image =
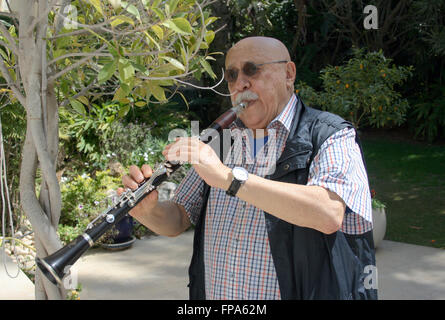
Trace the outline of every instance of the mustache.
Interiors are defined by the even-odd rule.
[[[256,100],[259,98],[257,94],[253,92],[249,91],[243,91],[236,97],[235,101],[235,105],[237,105],[242,102],[245,101]]]

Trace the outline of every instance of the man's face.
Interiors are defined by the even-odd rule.
[[[239,117],[247,127],[253,129],[264,129],[281,111],[289,100],[290,96],[289,85],[293,86],[293,80],[289,81],[289,72],[288,63],[280,63],[268,64],[258,67],[258,71],[255,75],[251,76],[246,75],[242,70],[246,62],[252,62],[256,64],[285,60],[282,54],[273,48],[262,46],[254,41],[242,41],[229,50],[226,59],[226,70],[232,69],[238,71],[238,76],[236,80],[227,84],[231,95],[232,104],[236,104],[237,99],[246,92],[250,92],[257,96],[257,99],[247,101],[247,107]]]

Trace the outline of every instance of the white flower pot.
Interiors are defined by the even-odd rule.
[[[373,229],[374,247],[377,248],[379,244],[384,238],[386,231],[387,224],[386,217],[386,213],[384,208],[378,209],[374,209],[374,207],[372,211],[373,215]]]

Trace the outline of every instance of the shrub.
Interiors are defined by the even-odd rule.
[[[116,119],[119,108],[118,104],[107,103],[102,105],[92,104],[88,107],[88,112],[81,113],[70,113],[63,109],[61,111],[60,137],[65,143],[67,153],[76,155],[82,160],[86,160],[95,164],[101,169],[106,169],[106,157],[101,142],[110,138],[112,134],[111,125]]]
[[[164,159],[162,152],[169,141],[153,137],[150,132],[150,128],[146,124],[130,123],[127,126],[119,122],[116,122],[111,125],[112,136],[108,139],[104,138],[100,140],[107,152],[104,156],[107,158],[107,162],[112,161],[116,161],[127,167],[133,164],[140,166],[145,163],[149,164],[153,167]]]
[[[298,83],[296,87],[298,93],[308,104],[320,107],[324,110],[337,114],[353,123],[356,128],[366,125],[377,127],[400,125],[405,121],[405,116],[409,105],[406,99],[402,99],[400,93],[396,91],[396,86],[401,84],[412,75],[412,67],[406,67],[391,65],[392,60],[385,58],[382,51],[365,53],[364,49],[353,48],[353,57],[345,64],[341,66],[329,66],[321,70],[321,76],[323,91],[319,93],[302,82]]]
[[[76,160],[83,165],[86,162],[93,165],[94,169],[105,170],[113,159],[118,161],[124,165],[147,163],[148,157],[148,163],[153,164],[160,161],[163,148],[167,145],[167,137],[170,130],[177,128],[186,128],[188,123],[186,113],[178,111],[183,108],[173,101],[163,105],[148,105],[127,110],[127,114],[120,112],[120,105],[115,103],[105,103],[101,105],[94,104],[88,105],[88,112],[80,113],[70,113],[65,110],[61,110],[61,128],[60,136],[64,143],[63,147],[66,153],[75,155],[70,161]],[[128,119],[133,120],[128,123]]]
[[[125,125],[120,122],[116,122],[111,125],[112,130],[112,134],[111,138],[103,141],[104,148],[111,151],[105,155],[108,162],[120,162],[126,169],[131,165],[136,165],[140,167],[144,164],[149,164],[155,170],[158,164],[162,163],[165,159],[162,153],[164,149],[170,142],[166,139],[157,138],[151,135],[149,127],[145,124],[131,123]],[[186,174],[187,170],[191,167],[189,164],[184,164],[169,180],[178,184]]]
[[[87,225],[111,204],[111,198],[114,192],[121,183],[120,178],[111,177],[109,170],[105,171],[97,171],[94,179],[86,174],[78,175],[71,179],[63,177],[60,184],[62,197],[62,211],[58,231],[60,239],[65,243],[72,241],[86,229]]]
[[[437,138],[441,136],[445,137],[445,86],[440,86],[439,83],[431,86],[429,91],[421,93],[417,101],[413,103],[412,112],[412,120],[410,125],[416,137],[426,139],[430,142],[432,142]]]

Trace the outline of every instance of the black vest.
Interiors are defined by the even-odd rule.
[[[271,252],[275,267],[282,299],[377,299],[377,289],[370,285],[368,270],[375,268],[375,258],[372,231],[359,235],[349,235],[338,231],[329,235],[325,234],[314,229],[293,225],[265,212],[265,219]],[[336,132],[347,127],[352,127],[352,124],[333,114],[307,107],[298,99],[296,111],[290,132],[284,149],[277,163],[275,172],[266,178],[278,181],[305,185],[308,179],[309,167],[319,148],[327,138]],[[204,236],[206,205],[208,198],[210,187],[206,184],[203,192],[204,204],[199,218],[195,226],[193,254],[189,270],[190,281],[189,286],[190,299],[205,299]],[[360,145],[357,134],[357,141]]]

